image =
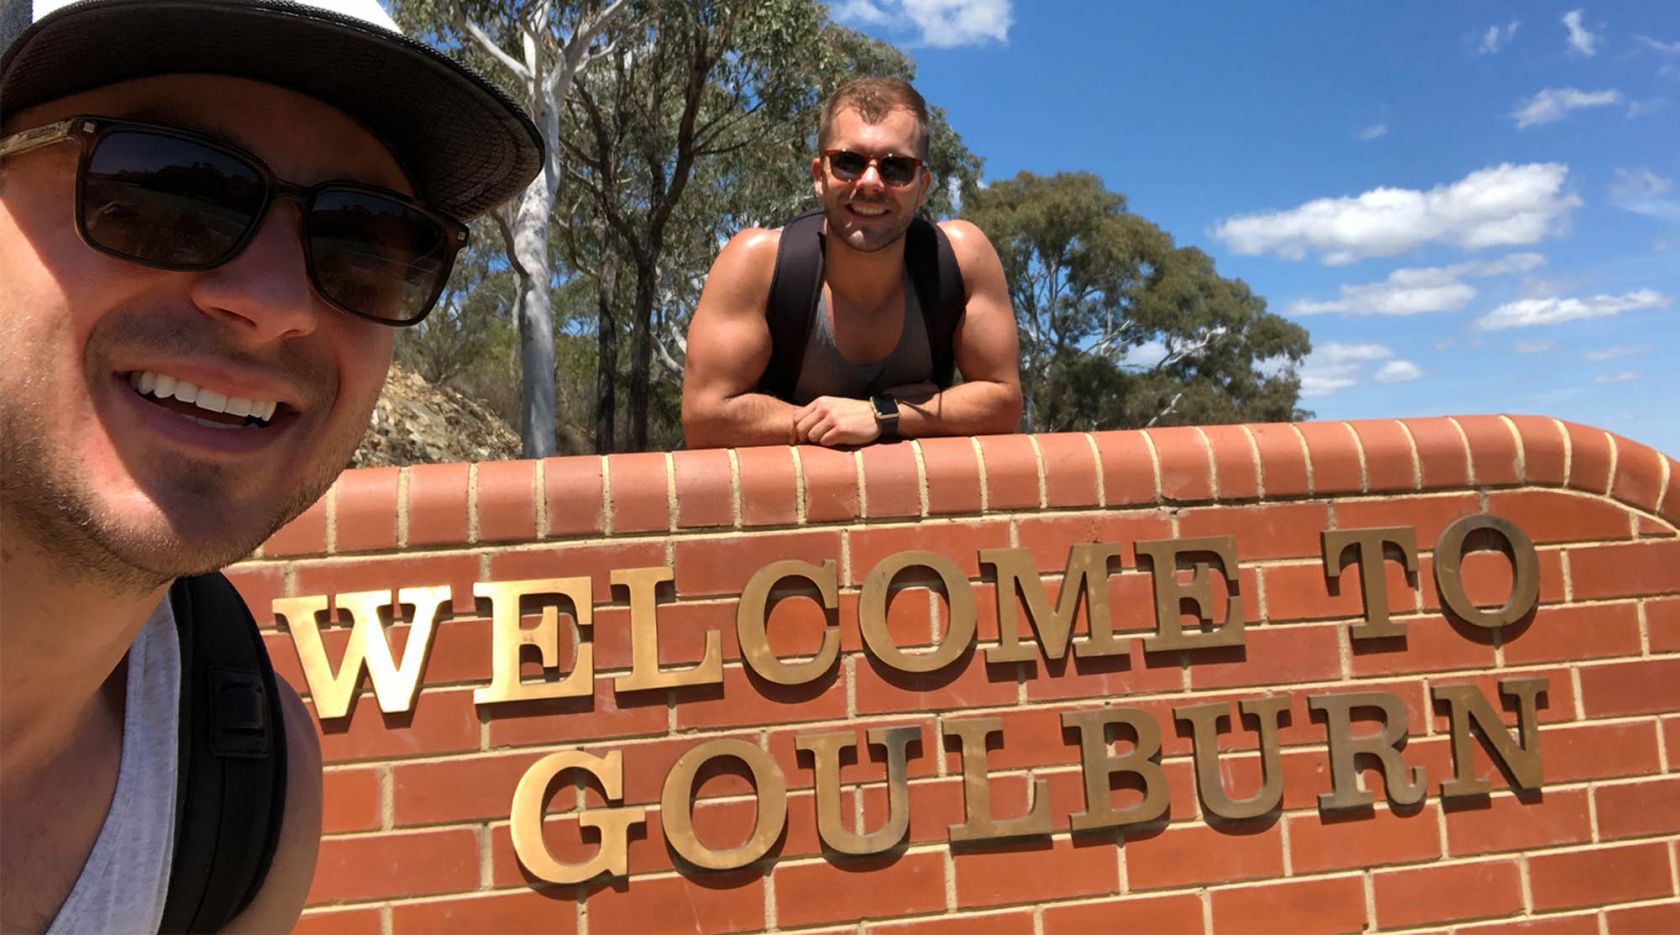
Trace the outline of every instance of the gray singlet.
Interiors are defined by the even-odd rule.
[[[813,324],[810,329],[795,392],[795,405],[804,405],[817,397],[826,395],[862,399],[894,387],[930,381],[932,374],[932,361],[924,316],[907,271],[903,289],[905,297],[904,323],[898,343],[882,360],[873,363],[859,364],[846,359],[838,348],[830,326],[826,299],[820,291]]]
[[[108,814],[80,875],[47,932],[77,935],[81,933],[157,932],[161,923],[172,863],[181,663],[174,617],[167,593],[141,630],[127,656],[127,685],[119,775]]]

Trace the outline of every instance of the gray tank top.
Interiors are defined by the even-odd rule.
[[[157,932],[161,923],[172,863],[177,764],[178,714],[181,666],[175,623],[167,594],[146,621],[127,656],[126,704],[118,780],[107,816],[81,874],[47,931],[51,933]]]
[[[881,361],[865,364],[853,363],[840,353],[830,326],[826,298],[820,290],[813,323],[808,336],[795,394],[794,404],[803,405],[820,396],[827,395],[858,399],[867,398],[890,388],[932,380],[932,359],[925,321],[914,287],[906,271],[904,285],[905,305],[903,325],[898,343]]]

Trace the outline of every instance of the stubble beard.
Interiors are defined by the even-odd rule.
[[[6,387],[0,402],[0,535],[11,544],[21,543],[50,558],[67,579],[97,583],[118,592],[149,591],[172,579],[216,570],[246,557],[270,535],[313,504],[342,471],[364,430],[365,421],[353,422],[319,444],[317,458],[297,468],[311,475],[262,516],[260,507],[240,504],[238,520],[230,518],[229,490],[236,486],[238,467],[203,462],[188,456],[153,455],[164,460],[152,467],[155,480],[120,495],[145,497],[155,515],[137,522],[122,518],[84,475],[72,450],[60,451],[46,441],[53,437],[44,409],[34,402],[52,396],[27,382]],[[214,347],[214,340],[190,340],[179,329],[160,339],[150,327],[130,319],[90,340],[89,361],[102,361],[99,343],[150,333],[154,343],[183,347]],[[102,378],[100,366],[96,362],[76,377],[89,383]]]
[[[39,441],[44,437],[38,420],[8,410],[0,413],[0,523],[7,538],[19,537],[43,555],[50,556],[66,578],[95,582],[117,592],[148,592],[173,579],[220,569],[245,557],[279,528],[308,508],[336,478],[339,469],[324,470],[277,508],[267,522],[243,524],[243,530],[219,523],[215,508],[224,488],[221,466],[183,462],[171,467],[171,501],[199,501],[184,508],[181,502],[159,505],[166,518],[158,526],[120,522],[106,509],[73,467],[56,461]]]
[[[913,220],[914,214],[900,215],[890,227],[882,229],[878,232],[850,227],[853,219],[847,212],[847,203],[837,203],[825,207],[825,216],[830,230],[849,231],[862,236],[857,240],[847,237],[839,238],[849,248],[862,253],[874,253],[890,248],[904,237]],[[882,204],[891,209],[897,207],[888,202],[862,202],[866,204]]]

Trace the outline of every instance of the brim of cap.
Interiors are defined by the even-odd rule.
[[[93,0],[57,10],[26,29],[0,59],[0,106],[8,112],[116,82],[169,73],[213,73],[248,78],[287,87],[337,107],[362,123],[394,152],[427,202],[441,212],[465,220],[484,212],[524,188],[541,168],[544,150],[537,130],[523,110],[490,82],[426,45],[355,18],[282,0]]]

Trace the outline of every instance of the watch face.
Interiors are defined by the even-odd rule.
[[[876,395],[871,398],[871,402],[878,419],[896,419],[899,414],[898,404],[894,398],[888,395]]]

